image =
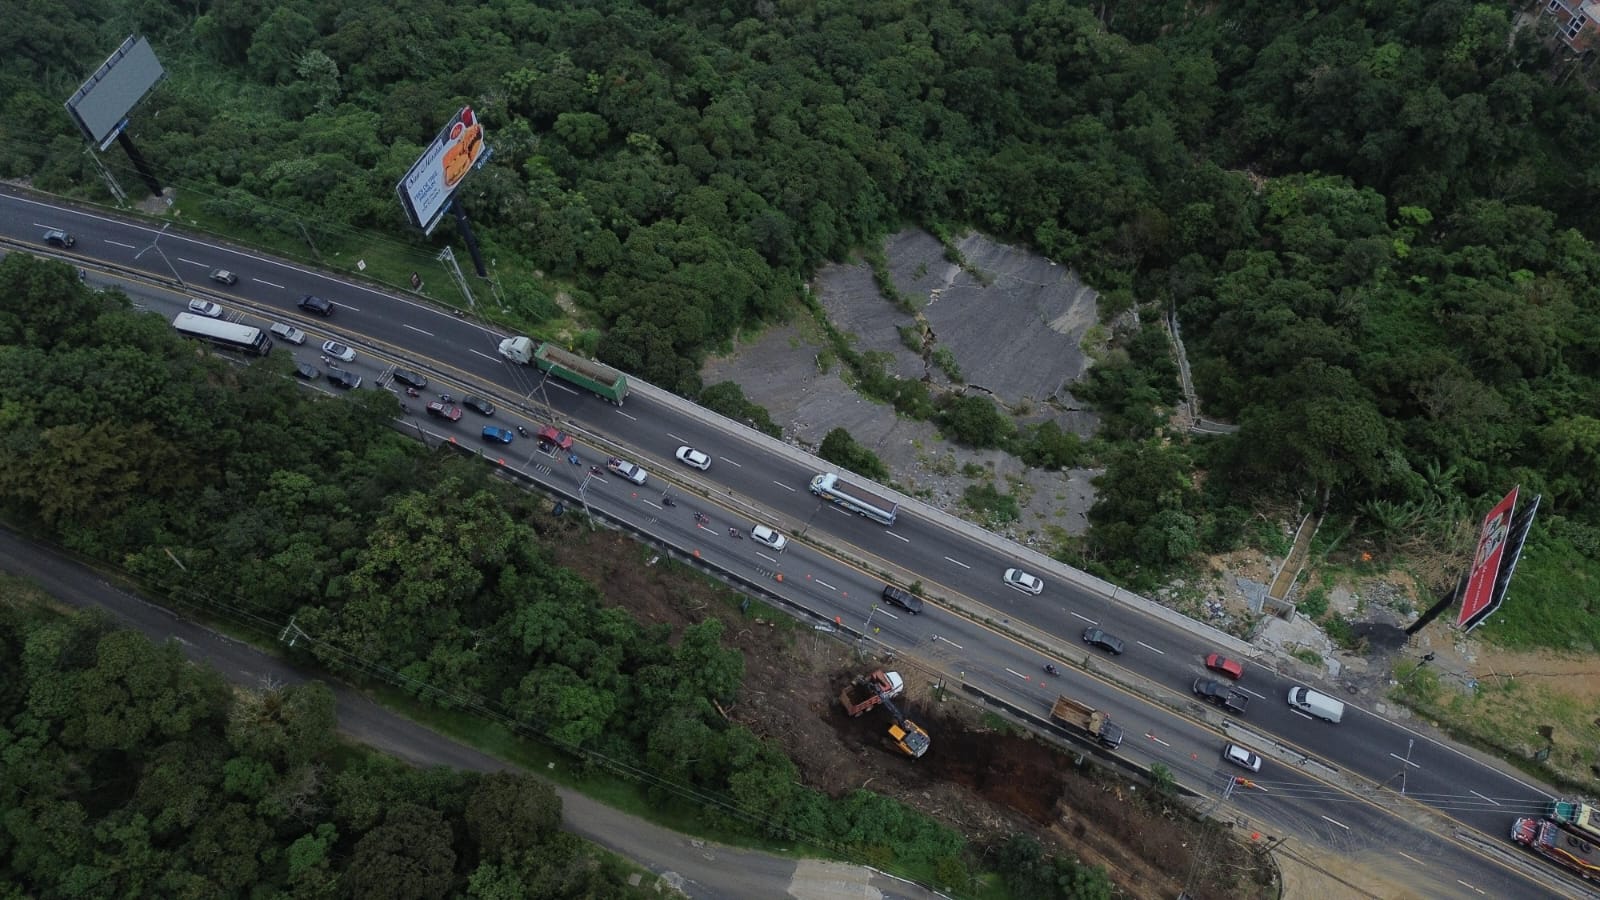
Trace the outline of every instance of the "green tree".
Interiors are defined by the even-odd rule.
[[[422,900],[447,894],[454,882],[453,872],[456,861],[451,826],[437,811],[413,804],[402,803],[389,808],[382,824],[363,835],[356,843],[346,872],[351,890],[357,895]]]
[[[468,832],[488,859],[497,859],[528,851],[537,852],[560,828],[562,803],[551,787],[526,774],[510,772],[493,772],[480,778],[467,805],[465,820]]]
[[[827,432],[818,451],[818,457],[874,480],[886,481],[890,474],[886,465],[869,449],[855,441],[846,429],[837,427]]]

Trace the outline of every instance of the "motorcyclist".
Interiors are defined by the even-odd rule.
[[[523,426],[519,424],[516,427],[519,434],[525,438],[529,436],[527,429]]]
[[[1052,664],[1046,663],[1043,670],[1048,674],[1054,676],[1059,675],[1059,670]]]

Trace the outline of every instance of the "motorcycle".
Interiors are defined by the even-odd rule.
[[[709,524],[710,520],[709,516],[703,513],[697,512],[695,514],[695,521],[699,524]]]
[[[447,393],[441,393],[440,396],[440,401],[446,404],[450,404],[452,401],[451,395]]]
[[[669,496],[664,494],[661,499],[661,503],[665,506],[672,507],[677,505],[675,500]]]
[[[419,397],[419,393],[417,389],[413,387],[408,387],[405,391],[406,395],[409,397],[415,398]]]
[[[1045,673],[1051,676],[1059,676],[1061,671],[1051,664],[1045,664],[1044,669]]]
[[[728,531],[731,538],[743,540],[743,534],[735,527],[730,527]]]
[[[520,435],[525,438],[529,437],[529,434],[527,430],[524,426],[518,425],[516,427],[519,434]]]

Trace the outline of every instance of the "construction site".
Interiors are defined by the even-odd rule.
[[[734,593],[681,567],[638,564],[643,549],[624,536],[602,532],[554,545],[557,559],[600,586],[604,595],[643,621],[681,627],[715,616],[726,624],[725,642],[741,650],[745,659],[743,690],[726,714],[733,720],[780,744],[799,768],[806,784],[833,795],[865,788],[896,799],[962,832],[978,849],[995,846],[1018,833],[1030,835],[1048,849],[1105,868],[1123,897],[1279,897],[1278,869],[1260,841],[1228,824],[1195,818],[1190,801],[1157,793],[1135,778],[1106,770],[1066,742],[1047,741],[952,693],[936,690],[936,674],[918,668],[915,661],[866,656],[832,636],[740,612]]]

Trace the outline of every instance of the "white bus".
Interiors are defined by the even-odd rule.
[[[181,312],[172,323],[177,331],[185,336],[204,340],[222,348],[241,351],[253,355],[264,356],[271,350],[272,342],[265,332],[257,328]]]

